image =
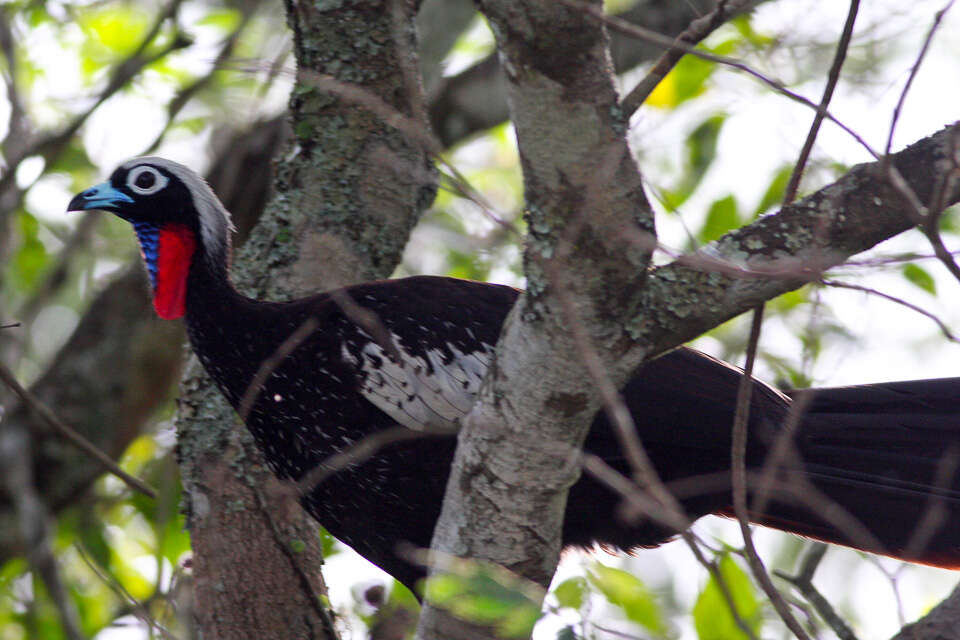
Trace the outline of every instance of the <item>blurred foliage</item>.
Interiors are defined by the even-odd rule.
[[[66,215],[64,209],[70,195],[100,180],[119,160],[149,152],[158,139],[161,153],[203,158],[216,130],[239,128],[282,109],[289,76],[269,73],[269,66],[286,58],[289,39],[281,13],[271,4],[246,3],[242,10],[230,2],[184,2],[173,16],[161,20],[166,4],[122,0],[79,4],[48,0],[3,3],[0,27],[9,32],[11,48],[2,65],[7,88],[1,109],[5,184],[0,213],[0,321],[21,324],[0,334],[0,357],[28,383],[49,364],[102,283],[136,254],[128,224],[101,216],[82,233],[79,214]],[[125,451],[120,465],[160,491],[156,501],[134,493],[111,476],[103,476],[86,495],[58,513],[53,544],[71,605],[75,608],[82,632],[90,637],[135,637],[190,636],[190,542],[180,510],[180,491],[167,405]],[[0,566],[0,640],[64,638],[58,615],[44,587],[22,558],[14,557]],[[241,70],[236,64],[213,68],[212,59],[232,38],[235,57],[262,61]],[[110,80],[142,59],[150,62],[126,84],[114,87]]]
[[[929,271],[917,264],[913,263],[908,263],[901,268],[901,272],[906,280],[917,287],[933,295],[936,295],[936,283],[934,278]]]
[[[127,224],[104,216],[88,236],[78,234],[78,217],[62,213],[70,195],[100,180],[122,159],[151,151],[189,161],[199,170],[219,135],[283,110],[290,81],[289,37],[279,5],[199,0],[183,2],[173,18],[158,21],[162,8],[145,0],[56,1],[16,0],[2,4],[0,26],[10,31],[12,47],[0,66],[8,86],[0,110],[4,178],[10,183],[0,208],[0,325],[19,320],[22,326],[0,332],[0,358],[29,383],[47,367],[99,288],[136,254]],[[167,405],[125,452],[121,465],[161,491],[156,502],[134,494],[110,476],[56,516],[55,551],[84,632],[94,638],[189,636],[190,587],[189,542],[179,508],[180,493]],[[770,96],[764,88],[731,84],[731,71],[688,55],[661,81],[633,128],[658,142],[654,149],[641,137],[642,166],[662,209],[660,228],[683,227],[676,245],[692,251],[755,218],[778,210],[809,115],[778,142],[789,151],[768,163],[745,163],[732,151],[755,142],[737,121],[738,114]],[[520,638],[532,628],[555,630],[557,638],[596,638],[627,633],[644,638],[742,638],[718,584],[702,570],[694,597],[678,595],[678,575],[653,580],[635,571],[587,560],[579,573],[556,584],[544,612],[532,604],[525,584],[478,566],[430,582],[430,593],[457,614]],[[465,199],[456,180],[448,180],[413,237],[399,273],[443,273],[522,286],[523,181],[512,126],[503,124],[444,153],[478,196]],[[760,349],[766,371],[781,386],[803,387],[817,382],[824,352],[852,347],[858,340],[842,313],[833,312],[822,287],[811,284],[767,304],[769,325],[778,339]],[[817,96],[834,46],[834,32],[816,27],[767,31],[752,14],[739,17],[706,41],[704,50],[741,59],[809,96]],[[23,558],[13,557],[0,566],[0,640],[64,638],[54,606]],[[882,21],[867,26],[851,52],[845,91],[890,84],[912,59],[895,58],[900,33],[884,31]],[[758,636],[779,637],[783,632],[734,554],[725,548],[713,555],[741,618]],[[942,289],[936,267],[928,261],[888,259],[875,266],[906,291],[932,300]],[[494,41],[484,21],[478,17],[452,50],[445,68],[452,73],[491,53]],[[731,362],[742,358],[748,330],[736,319],[709,332],[698,344]],[[817,149],[801,185],[802,196],[848,170],[854,160]],[[415,598],[395,584],[382,604],[352,603],[355,618],[368,627],[397,609],[416,610]],[[149,63],[128,83],[112,88],[109,80],[137,54]],[[802,545],[791,538],[781,546],[773,565],[791,568]],[[954,234],[959,228],[956,208],[941,218],[941,230]],[[321,530],[325,555],[348,552]],[[212,62],[231,41],[230,61],[214,69]],[[614,13],[633,5],[632,1],[607,2]],[[346,616],[350,604],[334,603]],[[661,145],[657,130],[670,132]]]
[[[747,574],[736,564],[729,553],[723,553],[718,564],[718,573],[726,587],[723,587],[713,574],[698,597],[692,611],[697,636],[701,640],[733,640],[750,637],[740,627],[731,610],[731,602],[741,622],[758,637],[762,628],[761,606],[757,591]],[[724,593],[729,594],[729,602]]]
[[[621,611],[627,619],[638,624],[656,637],[665,637],[667,628],[658,605],[653,595],[639,578],[628,572],[597,563],[587,574],[589,583],[612,605]]]
[[[458,560],[447,567],[447,572],[431,576],[426,583],[426,596],[434,605],[447,610],[457,618],[476,624],[493,628],[499,638],[524,638],[529,636],[541,614],[538,595],[539,588],[530,584],[501,568],[474,561]]]

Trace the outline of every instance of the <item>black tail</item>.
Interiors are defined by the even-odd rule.
[[[752,521],[820,540],[943,567],[960,569],[960,378],[798,391],[786,396],[758,382],[754,387],[747,458]],[[644,366],[622,390],[642,440],[660,476],[692,519],[711,513],[732,515],[730,483],[731,434],[740,371],[690,349],[680,349]],[[657,545],[677,533],[647,515],[623,521],[619,498],[587,474],[571,490],[564,533],[566,544],[588,545],[595,542],[626,548]],[[626,475],[632,473],[609,424],[601,414],[591,430],[584,447]],[[792,454],[784,457],[772,484],[765,472],[785,426],[793,420],[791,409],[799,418],[792,441]]]
[[[960,377],[812,390],[792,393],[795,403],[806,407],[794,442],[803,462],[799,491],[807,480],[807,494],[776,502],[753,516],[757,522],[827,541],[945,568],[960,569]]]

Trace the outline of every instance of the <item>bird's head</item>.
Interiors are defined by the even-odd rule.
[[[180,318],[185,312],[187,278],[194,260],[206,259],[215,267],[224,268],[228,259],[231,224],[229,215],[206,182],[191,170],[173,161],[155,157],[143,157],[128,161],[115,170],[108,181],[96,185],[76,195],[68,204],[68,212],[97,209],[110,212],[132,223],[135,229],[153,291],[155,309],[162,318]]]

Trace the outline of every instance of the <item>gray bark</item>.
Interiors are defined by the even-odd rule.
[[[441,569],[446,556],[462,556],[493,562],[545,587],[553,576],[560,549],[560,532],[568,487],[579,477],[579,447],[601,402],[595,386],[583,384],[592,377],[583,353],[584,341],[617,388],[625,381],[628,370],[619,367],[612,350],[624,342],[630,309],[620,305],[621,292],[638,288],[644,277],[652,246],[634,243],[631,230],[649,237],[653,232],[653,216],[643,193],[640,174],[627,145],[603,29],[584,20],[582,13],[553,2],[490,1],[479,5],[491,23],[506,73],[511,118],[517,130],[524,180],[529,235],[524,256],[528,287],[508,318],[497,347],[497,358],[462,429],[442,512],[431,547],[439,552],[434,569]],[[457,637],[445,614],[426,601],[417,637]]]

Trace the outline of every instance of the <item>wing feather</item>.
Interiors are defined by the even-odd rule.
[[[396,334],[390,333],[400,361],[391,358],[381,346],[367,336],[358,352],[351,351],[346,341],[342,348],[342,358],[356,367],[360,377],[360,392],[369,401],[399,423],[414,430],[453,431],[458,430],[460,419],[470,410],[492,357],[493,346],[485,343],[478,343],[481,349],[466,353],[450,344],[422,350],[424,355],[415,355],[403,347],[404,343]]]

